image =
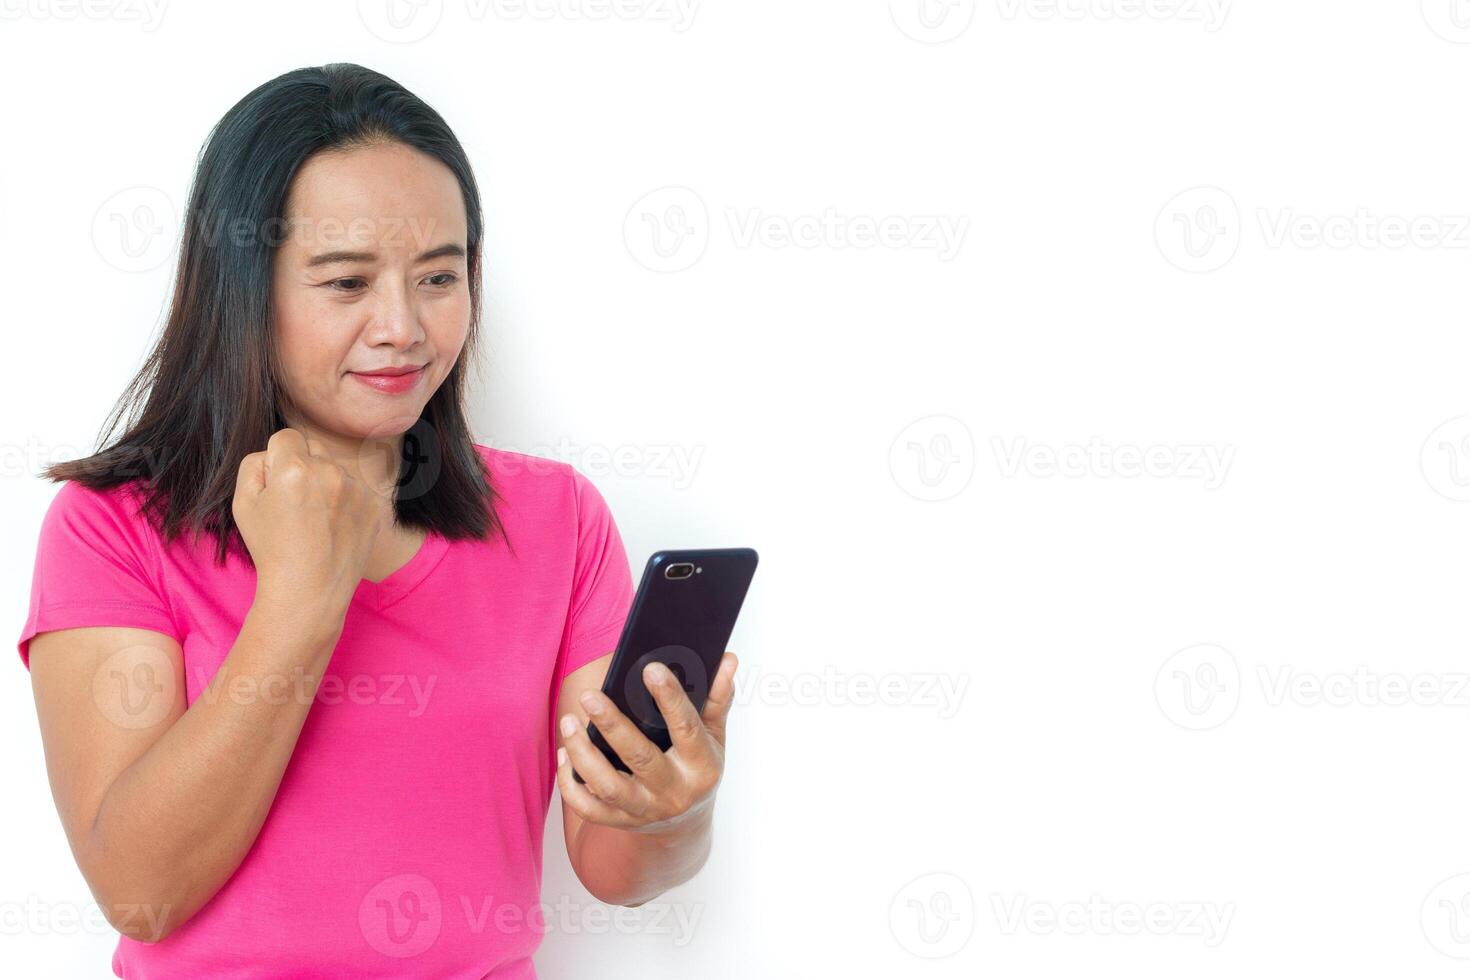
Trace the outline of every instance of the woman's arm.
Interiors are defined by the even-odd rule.
[[[644,678],[665,719],[674,745],[663,753],[599,691],[613,655],[590,662],[567,676],[558,700],[559,724],[571,715],[577,722],[570,734],[559,727],[558,785],[561,790],[565,840],[570,861],[580,881],[596,898],[607,903],[636,907],[695,876],[710,854],[715,793],[723,773],[727,717],[732,701],[736,657],[725,652],[703,711],[698,713],[679,684],[664,669],[660,680],[651,664]],[[615,769],[589,741],[584,728],[590,718],[634,774],[630,775]],[[573,767],[588,781],[578,785],[569,774]],[[587,708],[600,707],[594,715]]]
[[[48,773],[72,851],[107,920],[124,935],[155,943],[204,906],[239,866],[264,823],[344,624],[347,611],[382,527],[391,522],[378,493],[332,459],[315,441],[289,426],[272,434],[265,450],[241,458],[231,510],[255,569],[255,595],[235,640],[212,679],[192,705],[188,704],[179,642],[156,631],[116,627],[61,628],[36,635],[30,643],[30,666]]]
[[[235,642],[210,684],[187,710],[181,649],[175,639],[153,631],[110,627],[66,629],[40,633],[30,643],[31,675],[52,791],[75,859],[107,919],[119,932],[144,942],[157,942],[192,916],[239,867],[264,822],[342,627],[346,609],[294,598],[290,603],[257,595]]]

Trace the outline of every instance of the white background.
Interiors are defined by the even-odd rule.
[[[710,863],[696,878],[620,924],[605,922],[569,870],[556,815],[548,825],[544,902],[572,908],[537,954],[541,976],[615,978],[1462,976],[1470,942],[1470,809],[1466,551],[1470,544],[1470,346],[1464,315],[1470,252],[1469,2],[1155,0],[774,2],[395,0],[370,2],[217,4],[0,0],[1,241],[7,381],[0,390],[6,622],[23,624],[36,531],[54,487],[30,476],[46,461],[83,454],[155,334],[168,295],[175,218],[207,129],[254,85],[299,66],[353,60],[391,75],[440,110],[468,148],[485,196],[488,347],[473,410],[480,442],[569,459],[610,501],[636,570],[659,547],[753,545],[762,561],[732,647],[744,661]],[[0,691],[5,754],[0,955],[16,976],[107,977],[114,933],[51,921],[92,907],[51,803],[27,677],[16,658]],[[593,454],[624,447],[622,470]]]

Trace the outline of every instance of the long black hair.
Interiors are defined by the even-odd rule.
[[[285,206],[292,179],[307,160],[320,151],[397,141],[444,162],[460,183],[467,220],[467,267],[472,319],[460,357],[404,437],[393,509],[397,523],[461,539],[506,535],[495,506],[499,498],[471,438],[464,407],[466,365],[474,363],[480,316],[482,213],[477,187],[463,147],[438,112],[393,80],[360,65],[339,63],[287,72],[251,91],[222,117],[209,134],[193,175],[170,310],[159,340],[109,416],[98,444],[107,443],[125,414],[129,419],[124,435],[89,457],[49,465],[41,475],[53,481],[74,480],[98,491],[139,480],[144,510],[167,542],[188,529],[215,535],[215,562],[223,564],[231,550],[250,560],[231,513],[238,467],[245,455],[264,450],[271,435],[286,425],[283,409],[290,407],[275,353],[271,302],[271,263],[285,224]]]

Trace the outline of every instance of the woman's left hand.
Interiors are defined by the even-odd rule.
[[[664,753],[600,691],[585,691],[579,699],[590,720],[631,771],[631,775],[615,768],[590,740],[584,725],[572,714],[562,715],[563,748],[558,749],[557,781],[563,801],[587,822],[643,832],[658,832],[671,829],[709,810],[723,773],[726,720],[733,701],[733,681],[737,663],[734,653],[724,652],[703,710],[698,712],[677,680],[663,664],[648,664],[643,671],[643,681],[658,706],[671,737],[672,747]],[[573,767],[586,783],[578,783],[572,776]]]

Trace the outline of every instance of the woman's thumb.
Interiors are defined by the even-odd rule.
[[[266,453],[260,452],[247,455],[242,460],[237,475],[236,494],[247,492],[253,496],[264,490],[266,485],[266,470],[265,463]]]

